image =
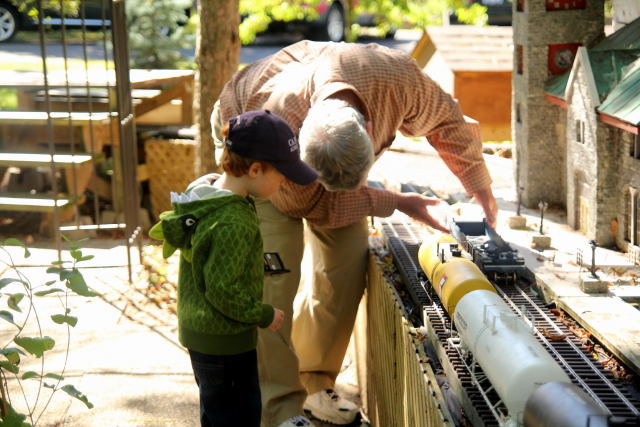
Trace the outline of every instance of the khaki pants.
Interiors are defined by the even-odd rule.
[[[341,368],[355,320],[357,309],[365,287],[366,262],[368,247],[368,231],[365,219],[353,225],[335,229],[317,227],[283,214],[268,201],[258,200],[256,204],[265,252],[278,252],[290,273],[265,277],[263,301],[285,311],[285,319],[280,329],[275,333],[265,329],[259,329],[258,356],[261,390],[263,402],[262,424],[269,427],[276,426],[291,417],[303,413],[302,406],[307,395],[333,386]],[[299,291],[302,261],[305,243],[311,256],[312,271],[307,271]],[[216,137],[216,147],[222,147],[220,139]],[[219,110],[217,102],[214,108],[214,118]],[[222,128],[218,123],[213,130]]]

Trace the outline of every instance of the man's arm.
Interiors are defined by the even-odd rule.
[[[468,194],[473,195],[478,203],[482,206],[489,224],[495,226],[497,215],[497,206],[490,187],[491,179],[482,154],[482,143],[478,124],[467,122],[457,102],[416,66],[412,64],[413,72],[409,73],[411,82],[412,92],[400,130],[404,135],[416,137],[425,136],[448,167],[460,181]]]
[[[285,214],[299,218],[303,217],[314,224],[332,228],[336,228],[352,224],[368,216],[388,217],[397,209],[415,219],[441,231],[447,231],[445,227],[429,213],[428,207],[442,203],[439,199],[426,197],[416,193],[401,193],[368,187],[362,187],[355,191],[340,191],[332,192],[328,191],[318,183],[307,186],[300,186],[287,182],[271,199],[272,203]]]
[[[496,201],[490,187],[486,187],[473,193],[473,197],[475,198],[477,203],[483,208],[487,222],[492,228],[496,228],[498,209]]]

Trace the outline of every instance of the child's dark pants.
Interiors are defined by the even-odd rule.
[[[257,354],[255,350],[236,355],[208,355],[189,350],[192,365],[200,396],[200,418],[202,427],[235,427],[239,426],[248,427],[259,426],[261,417],[261,398],[257,365]]]

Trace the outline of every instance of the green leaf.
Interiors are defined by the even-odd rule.
[[[78,249],[73,249],[75,250],[70,250],[70,253],[71,255],[76,261],[82,258],[82,251]]]
[[[24,243],[18,239],[14,238],[8,238],[3,241],[2,245],[5,246],[19,246],[23,248],[24,248],[24,258],[26,258],[30,257],[30,253],[28,249]]]
[[[47,290],[36,292],[33,294],[36,296],[44,296],[53,293],[60,292],[64,292],[64,290],[59,288],[52,288]]]
[[[21,350],[17,348],[16,348],[10,347],[12,348],[8,348],[0,349],[0,354],[4,355],[8,361],[17,365],[20,361],[20,354],[26,354]]]
[[[56,315],[52,315],[51,318],[55,323],[59,324],[66,323],[73,327],[75,327],[78,321],[77,317],[65,315],[58,314]]]
[[[19,367],[16,365],[8,361],[2,360],[0,360],[0,368],[2,368],[12,373],[17,374],[19,371]]]
[[[39,337],[35,338],[29,337],[15,337],[14,341],[17,345],[21,347],[38,358],[42,357],[44,352],[52,349],[55,345],[55,340],[50,337],[46,336],[41,338]]]
[[[64,381],[64,377],[60,375],[53,373],[48,373],[44,375],[44,378],[50,378],[62,381],[63,379]]]
[[[25,282],[19,279],[13,278],[3,278],[1,279],[0,280],[0,289],[1,289],[11,283],[17,282],[20,283],[26,284]]]
[[[51,384],[49,383],[44,382],[42,383],[44,387],[52,389],[55,391],[56,390],[56,386],[53,384]]]
[[[56,267],[55,266],[47,268],[46,272],[49,273],[55,274],[59,274],[63,269],[60,267]]]
[[[5,427],[31,427],[31,425],[24,422],[26,415],[18,413],[10,406],[12,405],[7,404],[8,408],[7,412],[0,422],[0,426]]]
[[[21,308],[18,305],[20,302],[25,296],[25,294],[21,293],[17,293],[9,296],[7,303],[8,307],[14,310],[14,311],[21,312]]]
[[[64,269],[60,272],[59,277],[60,275],[60,280],[63,281],[67,280],[73,273],[74,270],[66,269]]]
[[[56,265],[62,265],[67,261],[59,260],[55,260],[57,261],[52,261],[51,264]]]
[[[67,281],[67,287],[73,291],[77,294],[82,296],[91,297],[99,295],[99,294],[91,290],[87,285],[81,273],[77,270],[73,270],[73,272],[70,276]]]
[[[94,258],[94,255],[85,255],[87,256],[83,256],[77,260],[78,262],[91,260],[92,259]]]
[[[89,402],[87,396],[82,393],[76,389],[73,385],[69,384],[64,386],[61,389],[70,395],[83,402],[89,409],[93,408],[94,405],[90,402]]]
[[[48,281],[43,285],[48,286],[49,286],[57,282],[57,280],[50,280],[52,281]]]
[[[6,321],[15,325],[16,326],[18,326],[15,322],[13,318],[13,315],[8,311],[4,310],[0,310],[0,318],[4,319]]]
[[[4,240],[2,244],[4,246],[9,246],[11,245],[16,246],[20,246],[24,248],[26,248],[26,245],[20,240],[16,238],[8,238]]]
[[[35,378],[40,378],[40,374],[34,371],[26,371],[21,377],[21,379],[25,380]]]

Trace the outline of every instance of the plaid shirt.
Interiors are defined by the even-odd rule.
[[[361,113],[372,122],[374,152],[377,156],[392,144],[397,131],[408,137],[426,137],[469,193],[489,187],[491,180],[483,159],[478,127],[467,124],[455,100],[424,74],[412,58],[400,51],[373,44],[328,43],[301,41],[279,51],[273,55],[251,64],[236,73],[224,88],[220,96],[222,122],[245,111],[260,109],[268,109],[284,118],[297,135],[311,105],[345,89],[350,90],[359,97],[366,110]],[[395,192],[364,187],[354,191],[328,192],[319,182],[303,187],[287,181],[270,200],[284,213],[297,218],[305,218],[315,224],[330,227],[347,226],[369,215],[383,217],[391,215],[397,206],[397,196]]]

